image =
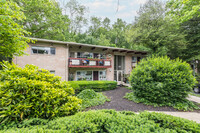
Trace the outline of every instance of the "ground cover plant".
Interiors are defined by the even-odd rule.
[[[80,109],[81,105],[81,100],[74,96],[74,90],[67,82],[61,81],[60,77],[55,76],[48,71],[43,69],[41,70],[37,67],[33,65],[27,65],[23,68],[17,66],[6,62],[2,64],[3,70],[0,71],[0,126],[11,121],[21,121],[25,119],[36,118],[41,118],[48,119],[60,116],[70,115],[76,113]]]
[[[140,102],[144,103],[148,105],[161,106],[171,106],[177,109],[182,110],[187,110],[198,109],[199,107],[190,101],[186,99],[191,91],[196,82],[195,78],[192,74],[192,71],[190,65],[183,61],[179,59],[173,60],[171,60],[167,57],[151,57],[141,61],[137,67],[132,71],[130,78],[132,88],[133,92],[128,94],[126,94],[125,98],[127,98],[138,103]]]
[[[82,91],[83,90],[87,89],[91,89],[97,92],[99,92],[109,90],[115,89],[117,86],[117,82],[113,81],[68,81],[69,85],[70,83],[73,89],[74,88],[76,93],[78,93]]]
[[[200,133],[200,124],[185,119],[172,116],[160,113],[141,112],[139,115],[129,111],[118,112],[114,110],[92,110],[87,112],[80,112],[74,115],[66,117],[62,117],[49,121],[45,121],[42,119],[26,120],[19,124],[13,125],[10,129],[4,130],[0,130],[0,133],[27,133],[25,132],[38,133],[49,132],[64,133],[66,132],[73,133],[77,132],[82,133],[86,132],[95,133],[99,132],[102,133],[106,133],[129,132],[133,133],[138,132],[145,132],[145,133],[149,132],[170,133],[187,133],[185,132],[194,133]]]
[[[101,93],[100,92],[98,93],[93,90],[89,89],[88,89],[81,91],[77,96],[78,98],[82,100],[82,110],[83,110],[88,107],[99,105],[101,105],[105,103],[106,101],[110,101],[110,99],[109,99]]]

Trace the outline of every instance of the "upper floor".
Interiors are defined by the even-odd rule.
[[[53,41],[55,40],[37,39],[33,38],[35,41],[35,43],[30,43],[28,48],[24,51],[27,54],[19,57],[15,57],[13,61],[14,63],[19,65],[19,66],[23,67],[27,64],[33,64],[40,67],[48,70],[58,76],[61,76],[63,80],[68,80],[69,72],[75,73],[79,70],[91,70],[106,71],[107,76],[107,80],[114,80],[113,76],[115,71],[121,70],[125,73],[130,73],[130,72],[140,60],[142,58],[146,56],[147,52],[143,51],[139,51],[127,49],[112,47],[101,46],[95,45],[76,43],[71,42]]]
[[[57,41],[42,39],[37,39],[37,43],[34,44],[30,44],[30,49],[29,54],[33,55],[42,56],[46,55],[47,56],[55,56],[59,55],[61,51],[60,52],[61,46],[67,54],[66,60],[68,61],[68,67],[77,67],[104,68],[111,68],[112,66],[112,61],[113,63],[112,57],[115,55],[131,55],[131,63],[132,67],[134,67],[140,59],[144,57],[147,53],[148,52],[142,51],[137,51],[128,49],[112,47],[100,46],[96,45],[84,44],[68,42]]]

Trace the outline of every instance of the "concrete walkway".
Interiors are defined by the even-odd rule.
[[[160,111],[155,111],[156,112],[163,113],[174,116],[183,118],[194,121],[198,123],[200,123],[200,113],[194,112],[174,112]],[[187,98],[188,100],[193,101],[195,102],[200,103],[200,97],[196,97],[196,96],[189,95],[189,98]],[[153,112],[154,111],[149,111],[149,112]]]
[[[193,101],[199,103],[200,103],[200,97],[189,95],[189,98],[187,98],[188,100]],[[199,118],[200,118],[200,117],[199,116]]]
[[[148,111],[150,112],[154,112],[163,113],[174,116],[183,118],[194,121],[198,123],[200,123],[200,113],[194,112],[172,112],[158,111]]]

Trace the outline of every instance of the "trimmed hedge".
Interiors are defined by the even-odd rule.
[[[129,94],[129,99],[132,99],[136,102],[142,102],[149,105],[160,106],[171,106],[177,109],[182,110],[187,110],[198,109],[198,106],[197,106],[188,100],[185,98],[187,98],[189,93],[192,89],[196,82],[195,78],[192,73],[192,70],[189,64],[179,59],[173,60],[172,60],[166,56],[164,57],[152,57],[142,60],[132,72],[130,78],[132,88],[133,92],[132,98]]]
[[[74,91],[72,87],[65,81],[61,81],[60,77],[58,77],[48,71],[43,69],[41,71],[37,66],[31,65],[27,65],[23,68],[19,67],[14,64],[10,64],[6,62],[2,64],[3,68],[0,72],[0,126],[10,121],[21,121],[25,119],[36,118],[42,118],[46,119],[74,114],[80,109],[81,105],[81,100],[74,96]]]
[[[99,92],[109,90],[115,89],[117,86],[117,82],[113,81],[68,81],[69,84],[71,84],[71,86],[75,91],[77,93],[81,92],[83,90],[87,89],[91,89],[97,92]]]
[[[0,133],[24,133],[28,132],[35,133],[53,132],[60,133],[86,133],[84,132],[93,133],[151,133],[189,133],[200,133],[200,124],[181,118],[168,115],[161,113],[157,113],[143,112],[139,114],[134,113],[129,111],[118,112],[114,110],[92,110],[87,112],[80,112],[72,116],[64,117],[55,119],[48,122],[41,119],[29,120],[25,120],[22,124],[14,125],[13,128],[6,130],[0,130]],[[15,128],[18,126],[19,128]]]

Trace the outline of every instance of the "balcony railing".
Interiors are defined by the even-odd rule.
[[[92,68],[90,67],[97,68],[110,68],[111,66],[111,60],[105,59],[97,59],[81,58],[69,58],[69,67],[88,67]]]

